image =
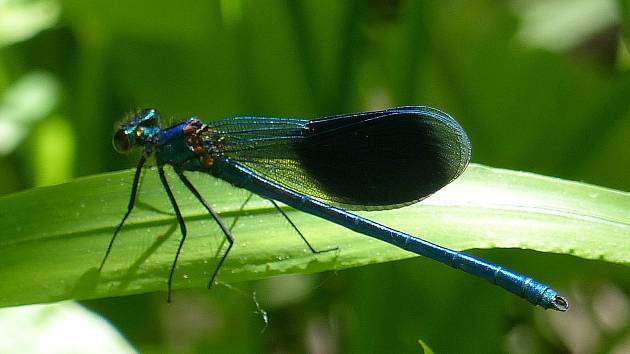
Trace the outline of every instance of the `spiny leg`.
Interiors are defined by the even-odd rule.
[[[339,249],[338,247],[334,247],[322,250],[318,250],[314,249],[307,239],[304,236],[301,232],[288,216],[280,207],[274,200],[270,199],[268,200],[273,204],[275,208],[288,222],[292,227],[298,234],[309,248],[312,253],[317,254],[325,252],[334,251]]]
[[[209,281],[208,286],[209,290],[211,288],[218,273],[220,269],[228,255],[234,243],[234,238],[229,228],[225,224],[218,214],[207,202],[201,195],[184,174],[181,170],[176,170],[177,173],[181,180],[191,192],[199,201],[206,209],[217,223],[221,229],[225,236],[229,244],[227,249],[224,254],[221,258]]]
[[[249,195],[239,208],[237,213],[233,220],[228,229],[232,232],[236,224],[240,218],[243,212],[245,206],[251,199],[253,195],[250,191]],[[221,250],[225,241],[224,239],[224,241],[220,243],[220,245],[215,254],[216,258],[221,251]]]
[[[158,170],[160,179],[166,191],[174,210],[182,233],[182,237],[179,243],[175,257],[171,267],[168,279],[168,289],[167,302],[171,302],[172,284],[174,273],[178,258],[187,235],[187,232],[184,220],[182,216],[172,191],[166,179],[165,173],[163,167],[164,166],[158,166]]]
[[[146,156],[142,156],[136,168],[136,172],[135,173],[127,211],[115,231],[110,241],[105,254],[99,267],[98,270],[100,273],[109,255],[115,240],[124,223],[130,214],[134,207],[135,203],[136,195],[138,190],[139,182],[143,166],[146,160]]]

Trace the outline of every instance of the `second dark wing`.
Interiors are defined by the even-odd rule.
[[[455,179],[464,171],[470,159],[470,143],[463,129],[453,118],[438,110],[427,107],[402,107],[386,110],[333,116],[310,121],[301,119],[246,117],[232,118],[213,123],[213,128],[225,137],[223,153],[234,161],[244,165],[262,176],[296,191],[335,205],[354,210],[367,210],[390,209],[412,204],[427,197]]]

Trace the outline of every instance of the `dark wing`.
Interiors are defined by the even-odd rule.
[[[245,117],[228,118],[210,125],[224,137],[222,151],[228,157],[264,177],[296,191],[339,206],[354,210],[371,210],[396,208],[414,203],[425,198],[443,187],[459,176],[465,170],[470,158],[470,143],[464,131],[456,121],[445,113],[429,107],[401,107],[380,111],[332,116],[311,121],[300,119]]]

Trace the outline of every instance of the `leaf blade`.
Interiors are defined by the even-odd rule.
[[[180,236],[178,226],[154,170],[145,171],[137,206],[123,229],[101,274],[96,270],[115,227],[120,221],[127,205],[133,171],[128,170],[83,178],[61,185],[34,189],[0,198],[0,229],[4,231],[0,243],[0,279],[0,306],[53,301],[70,298],[85,299],[165,290],[168,271]],[[462,177],[423,202],[402,209],[359,213],[364,216],[445,246],[457,249],[504,247],[526,248],[630,265],[630,252],[623,245],[630,233],[630,194],[600,187],[521,172],[471,165]],[[312,255],[291,228],[274,210],[272,204],[255,196],[241,211],[241,205],[249,193],[202,174],[191,174],[191,179],[229,225],[235,217],[239,218],[234,229],[236,244],[219,276],[222,281],[242,281],[289,273],[306,273],[345,268],[411,257],[410,253],[292,209],[286,209],[292,219],[315,246],[320,249],[338,246],[340,251]],[[175,274],[175,288],[205,286],[216,262],[222,239],[220,231],[190,193],[168,173],[190,233]]]

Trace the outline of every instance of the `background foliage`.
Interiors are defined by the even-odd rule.
[[[70,178],[131,167],[136,158],[116,156],[110,146],[112,126],[131,107],[159,107],[164,117],[180,118],[193,114],[207,120],[236,115],[260,115],[309,117],[407,104],[423,104],[441,108],[455,116],[466,129],[473,143],[473,161],[493,166],[528,171],[630,191],[630,55],[628,51],[630,4],[623,1],[355,1],[127,1],[124,5],[103,1],[42,1],[0,0],[0,193],[66,181]],[[628,346],[630,284],[626,267],[569,257],[521,250],[494,249],[473,252],[554,283],[574,300],[572,312],[562,315],[546,313],[476,279],[421,258],[318,275],[283,277],[204,290],[176,291],[174,304],[165,305],[163,292],[86,302],[87,306],[107,317],[139,351],[148,352],[405,352],[420,351],[419,338],[437,352],[619,352]],[[257,304],[270,315],[266,327]]]

